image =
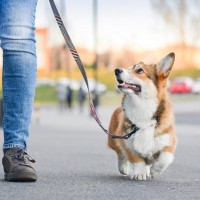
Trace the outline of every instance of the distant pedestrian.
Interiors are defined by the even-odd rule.
[[[71,110],[72,106],[73,96],[73,91],[71,87],[70,86],[70,85],[67,86],[66,95],[66,101],[68,109]]]
[[[95,109],[97,110],[97,109],[99,105],[99,94],[97,90],[93,90],[92,93],[92,98]],[[91,115],[92,117],[92,113],[91,111]]]
[[[79,109],[81,113],[83,110],[83,108],[84,102],[86,98],[86,94],[82,87],[81,85],[78,91],[77,97],[79,105]]]
[[[62,112],[66,107],[66,90],[65,86],[61,85],[58,85],[56,89],[58,104],[58,109]]]
[[[38,104],[34,106],[34,113],[33,111],[34,117],[34,122],[38,124],[40,123],[41,115],[41,105],[38,105]]]

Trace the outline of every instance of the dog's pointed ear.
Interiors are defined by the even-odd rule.
[[[157,74],[160,76],[164,76],[166,78],[168,77],[174,63],[175,58],[175,54],[173,52],[171,53],[170,53],[159,62],[156,67],[157,67]]]

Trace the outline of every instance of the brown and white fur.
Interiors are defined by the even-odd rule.
[[[167,92],[166,86],[168,77],[175,59],[175,53],[170,53],[157,64],[153,65],[147,65],[142,62],[135,65],[130,69],[123,69],[121,68],[115,69],[115,73],[118,83],[118,87],[124,95],[122,106],[115,110],[110,121],[109,132],[118,135],[122,135],[131,132],[131,124],[135,124],[139,129],[136,133],[131,136],[128,140],[114,139],[109,136],[108,141],[109,147],[116,151],[118,159],[118,167],[120,174],[127,175],[132,179],[139,180],[145,180],[149,177],[155,177],[163,172],[172,162],[174,158],[174,153],[176,145],[176,136],[174,128],[174,117],[170,101]]]

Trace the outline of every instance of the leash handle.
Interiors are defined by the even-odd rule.
[[[109,133],[107,129],[104,128],[102,124],[97,115],[97,113],[95,109],[90,91],[87,76],[85,70],[85,69],[77,51],[66,29],[59,13],[55,4],[54,0],[49,0],[50,4],[54,14],[55,18],[60,29],[62,33],[66,43],[73,57],[76,62],[83,77],[87,87],[89,98],[89,102],[92,115],[98,124],[103,130],[104,132],[113,138],[118,139],[128,139],[134,132],[135,134],[134,130],[130,133],[123,135],[125,136],[120,136]]]

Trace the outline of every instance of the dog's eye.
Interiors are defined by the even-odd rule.
[[[142,68],[139,68],[134,71],[138,74],[140,74],[144,73],[144,72]]]

